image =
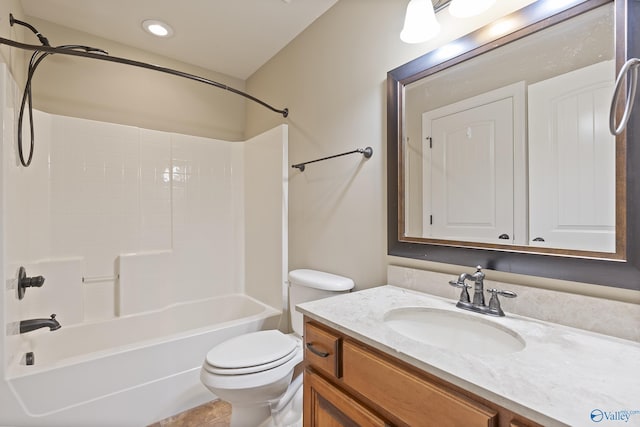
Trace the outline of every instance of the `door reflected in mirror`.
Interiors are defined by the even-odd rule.
[[[615,76],[614,5],[609,3],[404,85],[402,134],[399,202],[403,216],[399,230],[399,240],[473,246],[477,244],[507,245],[535,251],[543,248],[616,254],[616,139],[608,131],[609,111]]]

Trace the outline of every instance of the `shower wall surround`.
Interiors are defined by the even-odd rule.
[[[3,201],[0,232],[4,241],[1,271],[6,283],[0,306],[4,311],[4,366],[23,355],[20,350],[21,342],[29,337],[18,334],[19,320],[48,317],[53,312],[64,327],[162,308],[177,303],[236,293],[245,293],[280,309],[286,261],[287,126],[282,125],[244,142],[231,142],[62,116],[34,111],[36,144],[32,165],[28,168],[18,167],[15,139],[19,91],[5,65],[0,63],[2,138],[2,183]],[[23,265],[30,276],[42,275],[47,279],[41,288],[27,290],[23,301],[17,298],[17,271]],[[263,271],[259,283],[253,283],[246,272],[261,267],[261,263],[277,266],[271,271]],[[265,186],[277,184],[279,193],[262,194]],[[28,155],[29,143],[28,124],[25,120],[24,147]],[[248,248],[261,253],[260,259],[249,259]],[[247,204],[260,208],[253,212],[244,211]],[[267,196],[270,204],[260,203]],[[43,330],[32,333],[51,333]]]
[[[241,173],[242,159],[241,144],[187,136],[35,112],[35,130],[37,141],[34,164],[29,168],[14,167],[13,145],[5,143],[5,183],[7,191],[6,230],[8,273],[24,265],[30,275],[45,275],[46,281],[42,289],[30,291],[21,303],[23,317],[42,316],[44,311],[58,310],[58,318],[66,325],[79,321],[104,320],[120,313],[120,297],[133,296],[133,291],[120,289],[120,285],[137,288],[156,304],[138,305],[122,314],[161,308],[167,304],[242,291],[235,266],[242,257],[242,247],[236,244],[242,221],[236,220],[242,209],[239,187],[242,183],[232,172]],[[148,273],[119,278],[120,255],[126,256],[127,273],[138,266]]]

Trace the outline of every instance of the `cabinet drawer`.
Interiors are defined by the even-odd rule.
[[[305,323],[304,340],[304,358],[308,365],[313,367],[337,378],[341,377],[340,355],[341,339],[339,335],[327,331],[309,322]]]
[[[394,414],[404,423],[413,426],[433,425],[435,419],[439,427],[451,426],[480,427],[491,427],[497,425],[497,412],[462,395],[427,381],[398,366],[394,365],[365,349],[346,340],[343,344],[342,352],[344,384],[348,385],[389,413]]]

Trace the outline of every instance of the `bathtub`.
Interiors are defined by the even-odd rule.
[[[208,350],[216,344],[239,334],[278,327],[281,312],[244,295],[236,294],[173,305],[162,310],[116,318],[112,320],[64,327],[56,331],[40,330],[25,335],[24,352],[33,351],[36,364],[27,367],[24,356],[18,360],[8,370],[7,380],[10,388],[30,420],[24,425],[68,426],[144,426],[210,400],[215,397],[199,383],[199,370]]]

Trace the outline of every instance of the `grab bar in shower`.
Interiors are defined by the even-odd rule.
[[[363,149],[358,149],[343,153],[326,157],[305,162],[292,165],[292,168],[298,168],[302,173],[305,169],[305,165],[330,159],[338,157],[356,153],[360,153],[364,155],[364,157],[368,159],[368,158],[372,157],[373,153],[373,149],[371,147],[367,147]]]
[[[631,58],[622,67],[615,83],[615,87],[610,108],[610,114],[609,127],[612,135],[620,135],[626,127],[629,120],[635,98],[638,75],[638,69],[640,66],[640,59],[636,58]],[[623,85],[623,83],[626,79],[629,74],[628,88],[625,101],[624,109],[620,123],[616,126],[616,116],[615,111]]]

